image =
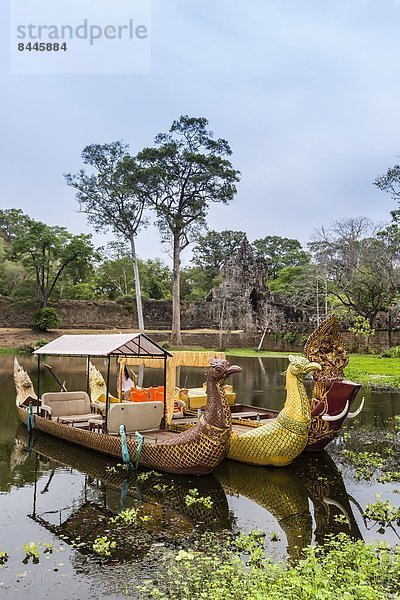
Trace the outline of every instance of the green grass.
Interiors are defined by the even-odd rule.
[[[351,354],[349,364],[345,371],[346,378],[356,381],[367,387],[386,388],[400,388],[400,358],[384,358],[377,356],[369,355]]]
[[[23,349],[17,348],[0,348],[0,355],[9,354],[11,355],[24,353],[25,352]]]

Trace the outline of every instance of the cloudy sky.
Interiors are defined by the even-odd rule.
[[[233,150],[232,163],[243,173],[236,198],[229,207],[212,207],[208,220],[210,229],[245,229],[250,240],[269,235],[295,237],[306,243],[313,229],[341,217],[364,215],[376,221],[386,221],[394,204],[390,197],[376,189],[371,182],[397,161],[400,153],[400,67],[400,0],[151,0],[151,70],[149,74],[103,75],[10,75],[8,54],[9,34],[7,7],[2,3],[0,24],[0,90],[2,149],[0,189],[0,208],[18,207],[36,219],[68,227],[74,233],[90,231],[83,215],[78,214],[73,191],[65,185],[62,173],[77,171],[81,166],[80,153],[85,145],[123,139],[135,153],[145,145],[151,145],[156,132],[167,130],[173,120],[183,114],[207,117],[216,136],[227,138]],[[143,258],[162,256],[158,233],[151,229],[139,236],[138,251]],[[96,235],[97,244],[104,240]]]

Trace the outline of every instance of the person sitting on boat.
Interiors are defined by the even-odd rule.
[[[124,365],[124,367],[122,371],[122,392],[125,400],[129,400],[130,396],[131,388],[135,387],[135,382],[131,377],[129,373],[126,365]],[[137,378],[133,372],[134,379],[137,380]]]

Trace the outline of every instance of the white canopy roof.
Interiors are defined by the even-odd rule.
[[[56,339],[35,351],[35,355],[81,356],[103,356],[117,355],[162,358],[170,356],[170,354],[160,346],[145,335],[141,333],[127,333],[129,334],[69,335],[64,335]]]

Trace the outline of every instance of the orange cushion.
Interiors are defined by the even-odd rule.
[[[145,402],[149,401],[149,396],[147,390],[143,389],[143,390],[135,388],[131,388],[131,391],[130,400],[134,402]]]

